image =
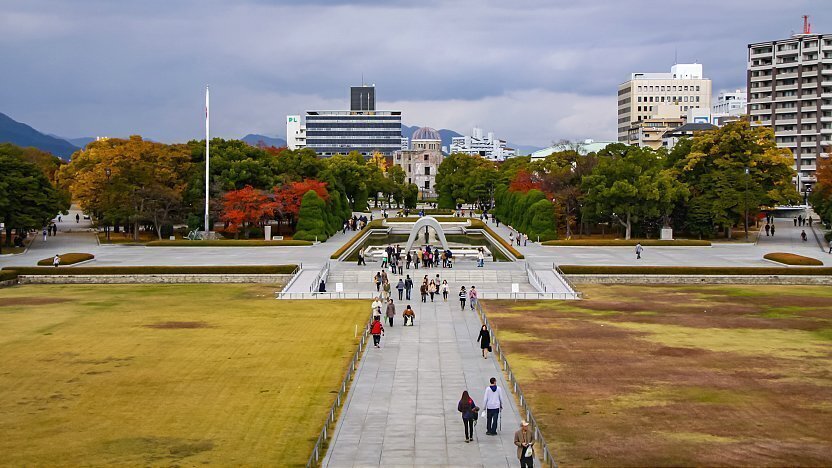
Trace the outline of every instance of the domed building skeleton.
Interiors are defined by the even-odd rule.
[[[406,181],[418,185],[420,192],[420,199],[427,198],[434,198],[438,195],[435,190],[435,181],[437,170],[443,159],[441,136],[435,129],[428,127],[422,127],[414,132],[411,139],[411,149],[402,151],[393,157],[394,164],[402,167],[406,175]]]

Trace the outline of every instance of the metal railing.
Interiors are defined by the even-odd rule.
[[[324,300],[341,299],[373,299],[378,296],[379,293],[371,292],[364,292],[355,291],[351,292],[279,292],[276,299],[320,299]]]
[[[580,299],[582,297],[582,293],[578,292],[574,285],[562,271],[557,264],[553,263],[553,269],[555,272],[571,291],[572,291],[576,294],[576,298]]]
[[[325,280],[325,279],[329,272],[330,267],[330,263],[331,262],[327,261],[318,273],[317,273],[310,286],[310,292],[314,292],[318,290],[320,281]]]
[[[572,300],[580,298],[580,293],[566,292],[489,292],[479,292],[478,297],[481,299],[491,299],[495,300],[499,299],[518,300]]]
[[[323,454],[321,453],[329,435],[330,426],[336,422],[338,409],[340,408],[349,389],[349,384],[358,368],[358,364],[369,334],[369,329],[365,326],[356,351],[353,355],[345,376],[339,388],[336,398],[327,415],[327,417],[322,429],[315,443],[311,454],[306,465],[307,468],[315,467],[319,466]]]
[[[491,335],[491,341],[495,355],[502,366],[510,388],[516,396],[520,404],[521,416],[525,415],[525,420],[533,427],[536,444],[535,452],[537,456],[541,457],[542,464],[551,468],[557,468],[558,465],[547,443],[546,442],[524,394],[521,389],[513,371],[508,362],[502,350],[501,344],[497,338],[491,325],[479,301],[477,303],[477,311],[483,324],[487,327]]]
[[[529,282],[539,291],[545,293],[548,291],[544,283],[537,273],[530,267],[528,262],[524,262],[524,267],[529,279]]]

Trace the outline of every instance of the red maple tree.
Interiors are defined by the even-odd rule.
[[[307,179],[297,182],[292,182],[279,186],[275,186],[273,189],[276,207],[284,216],[290,216],[296,220],[299,211],[302,198],[309,190],[315,191],[325,202],[329,200],[329,194],[327,190],[327,183],[313,179]]]
[[[539,179],[527,171],[525,170],[519,170],[509,185],[509,190],[516,192],[520,192],[525,193],[533,189],[541,190],[541,183]]]
[[[265,192],[255,189],[247,184],[244,188],[227,192],[223,195],[221,220],[228,223],[228,231],[236,234],[235,238],[239,237],[240,230],[244,230],[247,238],[249,233],[247,229],[253,225],[259,225],[263,221],[272,217],[276,208],[276,204]]]

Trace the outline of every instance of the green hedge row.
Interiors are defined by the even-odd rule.
[[[463,223],[468,221],[468,219],[464,218],[449,216],[433,216],[439,223],[446,222],[450,222]],[[396,218],[389,218],[385,221],[391,223],[410,223],[418,221],[421,217],[398,217]]]
[[[18,275],[130,275],[173,274],[291,274],[297,269],[297,265],[251,265],[249,266],[118,266],[96,267],[75,267],[71,268],[59,267],[6,267],[2,271],[13,271]]]
[[[557,235],[556,225],[557,223],[554,204],[546,198],[545,194],[538,190],[530,190],[525,193],[508,190],[501,187],[497,190],[495,198],[496,202],[495,215],[505,224],[528,236],[532,240],[546,241],[556,239]]]
[[[312,242],[303,240],[204,240],[198,240],[194,241],[188,240],[158,240],[149,242],[145,245],[151,247],[253,247],[276,246],[307,246],[312,245]]]
[[[832,275],[832,267],[706,267],[672,266],[618,266],[566,265],[561,265],[560,268],[564,274],[601,274],[608,275],[612,274],[619,275],[717,275],[721,276],[730,275],[819,275],[825,276]]]
[[[94,259],[94,255],[87,253],[68,253],[64,254],[59,254],[60,261],[60,265],[70,265]],[[36,265],[45,266],[53,266],[53,258],[46,258],[38,261]]]
[[[823,262],[814,258],[804,256],[791,253],[779,253],[771,253],[764,255],[765,259],[788,265],[809,266],[818,266],[823,265]]]
[[[383,228],[382,219],[376,219],[371,221],[362,229],[357,232],[352,238],[333,253],[330,258],[335,259],[339,258],[342,254],[350,248],[367,232],[372,229],[378,229]]]
[[[19,273],[15,270],[0,270],[0,281],[12,280],[17,278]]]
[[[621,239],[589,239],[551,240],[540,243],[547,246],[635,246],[638,242],[643,246],[711,246],[711,242],[706,240],[679,239],[675,240],[641,239],[633,239],[629,240]]]
[[[512,255],[518,259],[525,259],[524,255],[515,249],[513,245],[504,239],[492,229],[485,223],[481,220],[477,219],[471,219],[471,229],[482,229],[486,231],[504,247],[512,253]]]

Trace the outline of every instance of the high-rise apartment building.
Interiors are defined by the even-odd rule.
[[[332,156],[336,154],[345,154],[355,151],[367,157],[377,152],[389,156],[402,149],[401,123],[402,111],[384,111],[375,109],[375,86],[351,87],[350,100],[350,111],[329,110],[305,112],[305,127],[292,121],[293,116],[287,116],[287,140],[302,130],[306,148],[312,148],[319,156]]]
[[[802,34],[797,34],[787,39],[749,44],[747,71],[749,115],[753,126],[769,126],[774,129],[777,146],[791,150],[798,175],[795,181],[799,191],[805,191],[814,184],[817,157],[828,155],[832,139],[832,34],[812,34],[807,25]]]
[[[507,147],[507,141],[495,137],[493,132],[489,132],[484,136],[482,128],[474,127],[471,136],[467,136],[453,137],[450,149],[450,153],[462,153],[472,155],[478,155],[493,161],[503,161],[507,158],[514,156],[516,153],[515,149]]]
[[[730,92],[727,91],[719,93],[716,102],[712,105],[711,110],[712,114],[738,116],[747,114],[747,90],[743,90],[737,89],[736,91]]]
[[[632,143],[628,140],[633,133],[630,128],[638,122],[656,117],[660,105],[671,106],[677,116],[684,119],[689,109],[701,107],[711,109],[711,80],[703,77],[703,68],[701,64],[673,64],[670,73],[632,73],[630,80],[618,86],[618,116],[617,133],[619,142]]]

